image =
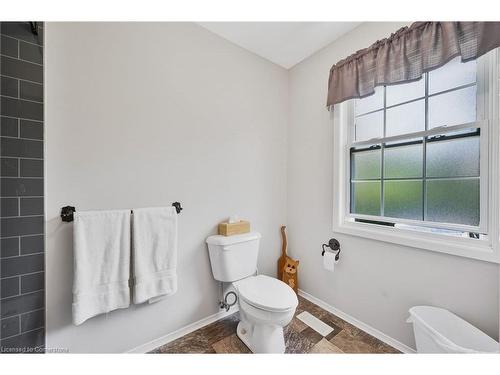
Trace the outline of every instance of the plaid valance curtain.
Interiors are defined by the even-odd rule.
[[[327,107],[352,98],[361,98],[373,94],[376,86],[404,83],[420,79],[425,72],[438,68],[457,56],[461,56],[462,62],[475,59],[500,45],[500,22],[417,22],[408,27],[402,28],[388,38],[378,41],[369,47],[359,51],[332,66],[330,72],[328,90]]]

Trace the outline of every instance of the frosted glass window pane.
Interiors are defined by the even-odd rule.
[[[423,148],[422,144],[387,148],[384,151],[384,178],[403,178],[422,177],[423,163]]]
[[[433,96],[429,98],[429,128],[432,128],[445,125],[449,126],[462,124],[476,121],[476,86],[471,87]]]
[[[454,179],[432,180],[427,180],[427,187],[426,191],[427,197],[427,211],[426,220],[431,221],[447,223],[462,224],[475,226],[479,225],[479,207],[480,197],[479,178],[471,179]]]
[[[475,60],[466,63],[462,63],[460,57],[454,59],[439,69],[433,70],[429,73],[429,93],[432,94],[464,85],[474,83],[476,82],[476,76],[477,66]]]
[[[380,111],[365,115],[355,118],[355,141],[361,141],[379,137],[382,137],[383,133],[383,111]]]
[[[392,181],[384,181],[384,216],[388,217],[421,220],[423,219],[423,207],[422,184],[421,180],[396,180]]]
[[[406,104],[387,109],[386,116],[386,136],[391,136],[421,131],[425,130],[425,103],[423,99],[418,101]]]
[[[431,142],[427,143],[426,159],[427,157],[426,170],[427,177],[478,177],[480,170],[480,141],[479,136]]]
[[[374,94],[361,99],[355,99],[355,114],[358,115],[377,110],[382,109],[384,104],[384,100],[383,96],[384,88],[382,87],[376,87]]]
[[[390,106],[401,103],[411,100],[423,97],[425,96],[425,81],[423,78],[418,81],[414,82],[389,86],[386,87],[386,96],[387,106]]]
[[[380,203],[381,185],[380,181],[364,181],[362,182],[353,182],[352,185],[353,191],[352,212],[357,214],[374,215],[380,216]]]
[[[377,150],[363,151],[353,153],[352,155],[353,169],[352,174],[354,179],[379,179],[381,176],[381,149]]]

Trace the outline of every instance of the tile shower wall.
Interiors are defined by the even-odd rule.
[[[0,147],[1,159],[0,209],[1,213],[0,282],[0,352],[37,352],[44,347],[45,328],[44,298],[44,226],[43,113],[43,23],[37,23],[37,36],[32,30],[29,22],[0,22],[1,37],[0,44],[1,143]]]

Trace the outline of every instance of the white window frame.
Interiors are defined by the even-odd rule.
[[[397,227],[385,226],[353,221],[350,212],[350,159],[349,140],[352,132],[353,114],[353,102],[349,101],[336,105],[330,114],[334,129],[333,186],[333,232],[362,237],[391,243],[491,262],[500,263],[500,217],[499,198],[500,193],[499,182],[500,177],[499,148],[500,143],[499,118],[500,97],[499,92],[499,51],[495,50],[477,59],[477,80],[478,120],[481,130],[481,167],[480,192],[481,196],[480,209],[480,231],[488,234],[485,240],[451,236],[444,234],[423,232]],[[479,229],[475,227],[459,225],[447,225],[450,229],[465,230]],[[397,223],[406,223],[411,224],[416,222],[397,219]],[[427,226],[426,222],[418,222],[420,226]],[[432,223],[427,224],[432,227]]]

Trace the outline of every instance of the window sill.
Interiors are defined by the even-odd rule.
[[[498,255],[491,245],[490,241],[486,241],[463,238],[455,238],[444,235],[432,233],[423,233],[405,229],[379,226],[375,226],[371,224],[344,221],[339,225],[334,225],[334,232],[395,244],[420,249],[459,256],[494,263],[500,263],[500,260]]]

